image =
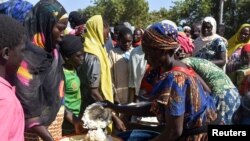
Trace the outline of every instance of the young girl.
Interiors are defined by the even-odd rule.
[[[79,37],[72,35],[66,35],[63,39],[63,40],[60,44],[60,51],[62,54],[65,61],[63,68],[65,79],[65,91],[64,104],[66,109],[65,114],[65,119],[63,123],[62,128],[63,134],[70,134],[79,133],[81,129],[81,120],[77,117],[79,117],[80,108],[81,104],[80,80],[76,72],[76,68],[81,64],[82,64],[83,59],[82,52],[83,45],[82,44],[81,37]]]

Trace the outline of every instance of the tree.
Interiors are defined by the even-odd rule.
[[[178,23],[183,20],[184,20],[188,23],[186,24],[191,24],[194,22],[199,21],[206,16],[208,16],[212,14],[211,8],[213,3],[212,4],[212,0],[188,0],[182,1],[184,0],[179,0],[174,2],[174,6],[170,9],[169,13],[172,20]]]
[[[96,14],[100,14],[112,25],[113,23],[113,25],[117,23],[126,21],[132,23],[130,24],[136,25],[140,27],[143,27],[145,23],[145,19],[147,19],[148,15],[148,9],[149,11],[148,3],[144,0],[95,0],[94,2],[94,6],[90,6],[85,9],[79,11],[88,16],[92,16]]]
[[[137,26],[138,27],[145,27],[145,24],[149,24],[146,22],[148,21],[147,19],[149,16],[149,9],[148,2],[147,2],[144,0],[122,0],[126,10],[126,12],[122,15],[121,20],[124,21],[130,21],[132,24]]]
[[[165,19],[170,19],[168,10],[164,8],[162,8],[158,11],[153,11],[149,13],[149,18],[148,16],[147,21],[148,25],[154,23],[158,21],[161,21]]]
[[[147,27],[148,25],[160,20],[167,19],[172,20],[178,24],[181,21],[185,21],[188,26],[195,22],[200,21],[207,16],[213,16],[219,22],[219,16],[220,0],[177,0],[172,4],[174,4],[169,10],[162,8],[158,11],[149,12],[148,3],[144,0],[94,0],[94,6],[90,6],[80,11],[90,17],[96,14],[100,14],[104,16],[110,24],[113,24],[121,22],[127,21],[134,25],[138,27]],[[224,22],[226,26],[225,33],[226,39],[232,36],[240,26],[242,24],[250,21],[249,14],[248,10],[250,9],[250,0],[226,0],[224,6],[224,12],[223,16]]]
[[[250,23],[250,15],[248,11],[249,11],[250,7],[250,1],[246,0],[227,0],[225,3],[225,18],[224,16],[226,27],[226,32],[227,38],[229,38],[234,34],[235,34],[241,25],[245,23]]]

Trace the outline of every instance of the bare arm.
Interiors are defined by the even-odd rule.
[[[104,100],[101,95],[98,88],[91,88],[90,90],[90,94],[92,98],[96,101],[103,101]]]
[[[226,56],[226,51],[224,52],[219,53],[218,59],[216,60],[210,61],[212,62],[217,65],[217,66],[222,67],[226,64],[227,60],[226,58],[227,54]]]
[[[40,137],[44,140],[47,141],[54,141],[53,137],[51,135],[45,126],[41,126],[39,125],[40,126],[35,126],[30,129],[33,131]]]
[[[83,125],[83,121],[79,118],[75,116],[72,112],[67,109],[65,109],[64,116],[67,121],[68,121],[73,125],[74,125],[76,135],[77,134],[82,133],[84,132]]]
[[[114,122],[116,126],[116,128],[122,131],[126,131],[126,127],[121,119],[114,114],[112,114],[112,119]]]

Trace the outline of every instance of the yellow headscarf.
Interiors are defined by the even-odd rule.
[[[103,94],[103,98],[112,102],[113,102],[113,96],[112,85],[110,69],[110,64],[106,50],[104,46],[104,38],[103,27],[104,29],[103,21],[101,15],[95,15],[88,20],[86,24],[87,33],[84,34],[85,41],[84,44],[84,52],[90,53],[96,55],[98,58],[100,62],[101,76],[101,93]]]
[[[239,30],[238,30],[236,34],[231,37],[228,41],[228,47],[229,45],[228,52],[228,57],[230,57],[234,52],[236,50],[239,48],[243,47],[244,44],[249,43],[250,43],[250,40],[249,40],[246,42],[242,42],[239,40],[240,36],[241,30],[246,27],[250,27],[250,24],[244,24],[242,25],[241,26]]]

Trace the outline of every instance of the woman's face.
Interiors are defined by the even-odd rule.
[[[124,38],[123,36],[119,41],[119,44],[122,50],[126,51],[130,49],[132,44],[132,35],[130,34],[126,34]]]
[[[212,34],[212,29],[213,29],[212,25],[208,22],[203,22],[201,29],[202,33],[202,35],[205,37],[213,35]]]
[[[68,21],[68,19],[64,18],[66,19],[62,19],[57,22],[54,26],[52,30],[53,43],[56,44],[62,41],[62,37],[64,36],[64,30],[66,29]]]
[[[249,41],[250,37],[250,27],[246,27],[242,29],[240,33],[240,40],[241,42],[245,42]]]
[[[241,64],[244,65],[248,65],[250,61],[250,53],[249,52],[245,53],[247,52],[241,54]]]
[[[143,48],[143,50],[145,54],[145,60],[147,60],[148,64],[154,68],[158,68],[163,66],[163,64],[166,65],[168,65],[168,61],[169,63],[167,56],[169,56],[164,53],[163,54],[163,50],[157,49],[147,49]]]

